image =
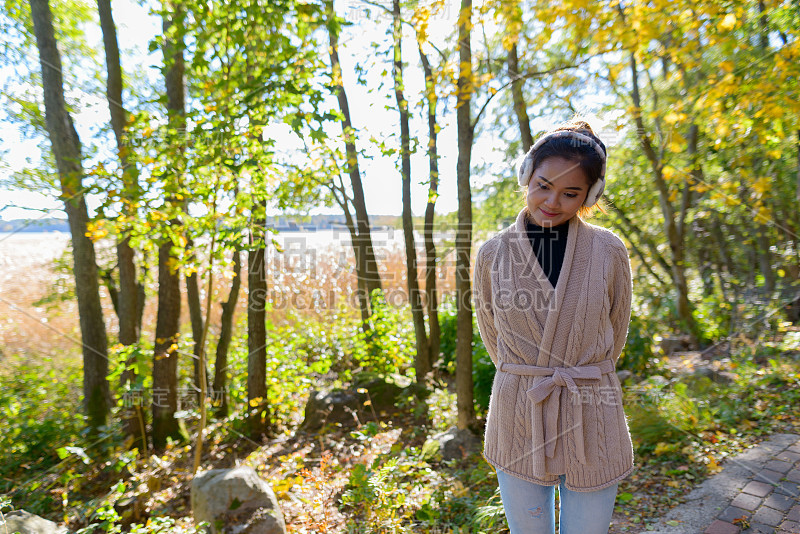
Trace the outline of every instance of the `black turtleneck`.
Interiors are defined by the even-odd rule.
[[[569,221],[565,222],[553,227],[543,227],[526,218],[526,226],[527,234],[534,252],[544,273],[548,278],[552,286],[556,286],[558,278],[564,259],[566,248],[569,225]]]

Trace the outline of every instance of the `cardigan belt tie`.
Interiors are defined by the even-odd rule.
[[[576,384],[575,379],[591,380],[599,382],[602,374],[614,372],[615,366],[613,360],[607,359],[594,364],[571,367],[544,367],[501,362],[498,371],[523,376],[543,376],[547,377],[525,392],[528,397],[533,403],[547,402],[542,411],[549,414],[560,414],[560,393],[565,386],[572,394],[580,395],[580,391]],[[544,439],[546,456],[552,458],[555,453],[555,446],[558,439],[557,431],[557,417],[548,417],[544,431]],[[575,433],[576,455],[582,464],[586,464],[585,449],[583,430],[582,409],[575,409]],[[572,401],[575,405],[583,401],[579,398]],[[538,421],[533,421],[535,426]]]

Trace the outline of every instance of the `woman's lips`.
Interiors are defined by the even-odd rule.
[[[541,212],[545,214],[546,216],[551,217],[558,215],[557,213],[550,213],[541,208],[539,208]]]

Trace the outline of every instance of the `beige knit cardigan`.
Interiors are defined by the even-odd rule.
[[[622,389],[614,368],[627,338],[630,317],[632,286],[630,264],[626,247],[615,233],[584,221],[576,215],[570,219],[564,261],[554,289],[536,258],[526,231],[527,206],[518,214],[516,222],[480,246],[474,268],[474,297],[480,334],[497,371],[493,384],[485,433],[484,457],[494,467],[512,475],[543,485],[557,485],[561,474],[565,474],[566,488],[575,491],[595,491],[609,486],[630,474],[634,467],[632,443],[622,403]]]

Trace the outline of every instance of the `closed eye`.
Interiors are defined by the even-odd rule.
[[[539,181],[538,183],[539,189],[543,190],[547,190],[548,188],[547,184],[545,182]],[[568,192],[564,194],[569,198],[574,198],[579,196],[575,193]]]

